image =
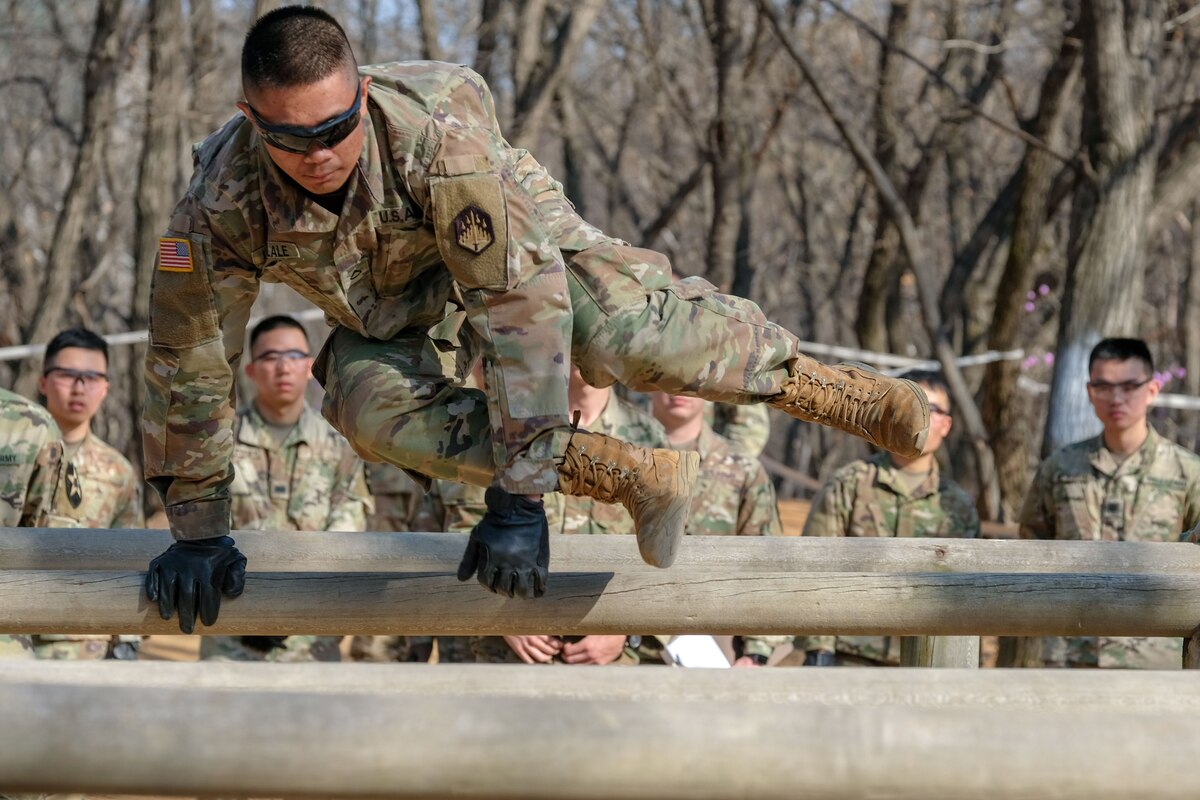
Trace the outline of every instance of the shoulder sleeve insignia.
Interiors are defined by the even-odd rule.
[[[190,241],[186,239],[164,237],[159,239],[158,266],[159,271],[174,272],[193,272],[191,245]]]
[[[488,249],[495,240],[493,224],[491,216],[476,205],[467,205],[453,220],[453,228],[456,243],[461,247],[477,255]]]
[[[73,508],[78,508],[83,501],[83,497],[81,481],[77,468],[73,462],[68,462],[66,470],[66,492],[68,500]]]

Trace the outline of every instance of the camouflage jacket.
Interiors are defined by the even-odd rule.
[[[814,500],[803,531],[804,536],[862,536],[979,538],[980,522],[973,502],[967,493],[941,473],[936,461],[928,477],[911,492],[897,476],[898,471],[888,454],[882,453],[864,461],[855,461],[837,471],[820,491]],[[860,657],[879,663],[899,664],[900,637],[832,636],[813,637],[803,636],[796,640],[797,650],[822,649]]]
[[[478,75],[461,66],[415,61],[361,69],[371,77],[363,153],[348,182],[341,214],[331,214],[293,185],[273,164],[249,120],[236,116],[195,149],[196,172],[163,237],[153,275],[144,431],[146,475],[162,493],[173,535],[184,539],[221,534],[228,523],[233,442],[233,371],[243,347],[246,322],[261,281],[284,282],[326,312],[326,320],[376,340],[389,340],[402,330],[424,330],[437,340],[466,322],[483,343],[493,420],[498,420],[494,452],[498,483],[513,492],[534,493],[555,490],[557,477],[547,431],[565,428],[572,314],[563,253],[582,250],[608,239],[576,214],[558,185],[528,153],[510,147],[499,132],[491,93]]]
[[[1070,445],[1052,454],[1038,469],[1019,515],[1022,538],[1130,541],[1178,541],[1181,534],[1200,523],[1200,457],[1162,437],[1152,429],[1141,447],[1120,464],[1098,437]]]
[[[706,418],[717,433],[729,441],[737,451],[752,458],[760,456],[768,443],[770,432],[770,421],[768,407],[764,404],[747,405],[720,403],[709,403]]]
[[[76,526],[73,521],[64,520],[59,513],[59,506],[67,506],[65,495],[68,463],[64,460],[59,429],[50,414],[40,406],[10,391],[0,389],[0,526],[13,527]]]
[[[141,479],[132,465],[121,453],[90,432],[69,459],[77,475],[82,499],[78,506],[72,506],[74,492],[68,480],[68,503],[63,512],[77,521],[81,527],[96,528],[140,528],[144,526],[141,485]]]
[[[1137,451],[1119,463],[1098,437],[1069,445],[1052,454],[1039,467],[1019,515],[1021,538],[1034,539],[1175,542],[1200,522],[1200,457],[1150,431],[1146,440]],[[1046,664],[1111,667],[1180,667],[1182,640],[1135,637],[1051,637],[1042,640],[1042,660]]]
[[[693,492],[693,500],[686,532],[690,535],[782,535],[773,486],[760,463],[736,451],[732,442],[717,434],[706,425],[690,447],[678,447],[674,449],[695,449],[701,457],[699,478]]]
[[[278,448],[260,414],[253,405],[238,412],[234,428],[235,444],[233,458],[235,476],[231,487],[233,528],[250,530],[363,531],[372,503],[366,489],[362,463],[345,440],[314,411],[306,406],[298,422]]]

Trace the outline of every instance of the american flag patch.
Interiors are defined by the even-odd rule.
[[[187,239],[169,238],[160,238],[158,256],[158,267],[159,271],[180,272],[193,272],[193,267],[190,243]]]

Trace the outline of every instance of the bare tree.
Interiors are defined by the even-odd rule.
[[[1020,169],[1016,217],[1001,284],[1008,288],[996,298],[988,342],[989,349],[1004,351],[1018,346],[1024,296],[1021,290],[1031,284],[1046,220],[1052,185],[1060,163],[1047,150],[1028,148]],[[1020,502],[1026,488],[1031,444],[1027,428],[1022,422],[1028,410],[1020,397],[1017,382],[1020,372],[1019,363],[1012,361],[997,361],[988,365],[985,373],[981,410],[997,460],[997,467],[1006,518],[1011,518],[1014,505]],[[1068,112],[1078,108],[1074,95],[1080,64],[1080,44],[1073,31],[1064,35],[1058,56],[1047,75],[1031,130],[1039,138],[1056,147],[1061,140],[1063,121]]]
[[[99,0],[84,78],[84,102],[81,133],[70,182],[63,199],[62,209],[56,221],[39,298],[40,302],[25,336],[26,342],[46,342],[61,325],[80,258],[80,245],[93,202],[98,179],[103,167],[103,152],[109,127],[114,116],[117,79],[119,75],[120,39],[122,0]],[[39,365],[33,360],[26,360],[19,371],[15,388],[19,393],[32,395]]]
[[[438,40],[438,25],[434,0],[416,0],[420,32],[421,50],[422,59],[441,61],[445,58]]]
[[[1083,43],[1085,172],[1075,194],[1065,295],[1059,323],[1058,348],[1042,450],[1044,454],[1097,430],[1084,390],[1089,350],[1104,336],[1136,334],[1143,286],[1147,219],[1153,198],[1157,147],[1155,118],[1156,70],[1161,54],[1165,4],[1157,0],[1083,0],[1080,25]]]

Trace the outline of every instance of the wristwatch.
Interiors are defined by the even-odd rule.
[[[744,657],[748,658],[759,666],[766,666],[768,662],[768,657],[759,653],[747,653]]]
[[[642,644],[642,636],[638,635],[629,635],[626,639],[626,646],[633,650],[637,650]]]

